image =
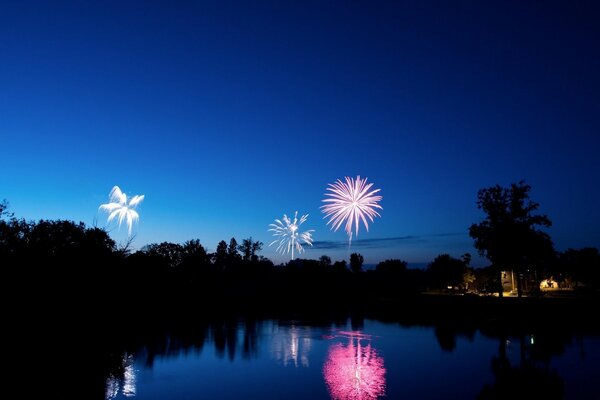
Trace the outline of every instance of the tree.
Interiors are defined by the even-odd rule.
[[[389,259],[384,261],[380,262],[376,265],[376,272],[384,274],[397,274],[406,271],[407,267],[407,262],[402,260],[396,259]]]
[[[435,288],[444,289],[448,287],[458,287],[462,285],[464,280],[464,276],[467,270],[467,269],[464,259],[463,260],[452,257],[448,254],[441,254],[434,259],[433,262],[428,265],[427,270],[430,281]]]
[[[242,259],[245,261],[257,261],[259,257],[255,254],[262,249],[263,242],[257,241],[253,241],[251,236],[247,239],[244,239],[241,245],[238,246],[238,250],[242,253]]]
[[[6,211],[8,208],[8,203],[6,199],[5,199],[0,202],[0,220],[4,217],[8,218],[9,219],[13,218],[14,214]]]
[[[215,252],[212,257],[215,266],[217,270],[223,270],[226,266],[227,262],[228,252],[227,243],[222,239],[218,244],[216,248]]]
[[[86,228],[84,234],[82,245],[86,254],[91,257],[96,257],[99,255],[106,255],[110,254],[116,250],[116,243],[108,234],[104,229],[96,228]]]
[[[0,263],[11,263],[25,254],[32,254],[24,250],[27,248],[27,242],[32,226],[24,220],[17,220],[12,213],[6,211],[8,208],[8,202],[4,199],[0,204]]]
[[[326,255],[322,255],[319,259],[319,264],[322,266],[326,267],[330,266],[332,261],[330,257]]]
[[[181,247],[181,262],[176,274],[180,284],[181,283],[192,285],[200,281],[199,277],[203,274],[206,275],[210,270],[211,265],[209,257],[205,249],[201,244],[199,239],[193,239],[185,242]]]
[[[470,267],[470,263],[472,259],[472,255],[469,253],[464,253],[461,258],[463,263],[465,267],[463,273],[463,288],[468,291],[473,285],[476,279],[475,273],[474,272],[474,268]]]
[[[554,254],[552,242],[548,234],[538,229],[538,227],[551,227],[551,221],[546,215],[534,214],[540,205],[530,200],[529,195],[531,188],[523,180],[516,184],[512,184],[507,189],[498,185],[479,190],[477,205],[486,215],[485,219],[478,224],[473,224],[469,229],[469,234],[474,240],[474,245],[481,255],[487,257],[500,275],[502,270],[511,269],[518,273],[517,286],[519,298],[522,296],[522,283],[519,275],[529,268],[538,268]],[[499,287],[499,295],[502,296],[502,287]]]
[[[348,272],[347,268],[347,264],[345,260],[337,260],[339,261],[335,261],[332,266],[332,270],[336,272],[337,273],[343,273]]]
[[[182,247],[182,263],[187,267],[205,267],[209,263],[209,259],[205,249],[201,244],[199,239],[193,239],[185,242]]]
[[[463,286],[465,290],[469,290],[473,288],[473,284],[476,280],[476,276],[474,270],[470,267],[466,267],[464,272],[463,275]]]
[[[597,248],[588,247],[577,250],[570,248],[559,255],[559,272],[565,275],[572,280],[575,285],[582,283],[596,287],[600,285],[600,254]]]
[[[179,267],[182,261],[183,251],[183,246],[179,244],[167,242],[163,242],[159,244],[154,243],[147,245],[142,248],[142,251],[147,254],[151,257],[155,258],[161,261],[162,265],[172,268]]]
[[[350,256],[350,266],[352,271],[356,273],[357,273],[361,272],[364,259],[362,255],[358,253],[352,253]]]
[[[263,243],[259,241],[254,241],[256,242],[252,242],[251,259],[253,261],[257,261],[258,259],[257,253],[262,250]]]
[[[232,266],[237,263],[237,262],[240,258],[238,251],[238,245],[236,240],[233,236],[230,240],[229,245],[227,249],[227,252],[228,266]]]

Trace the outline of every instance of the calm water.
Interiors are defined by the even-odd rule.
[[[519,393],[533,393],[537,397],[579,399],[598,398],[600,338],[592,335],[523,333],[516,336],[486,335],[477,329],[463,331],[443,328],[406,326],[367,319],[353,326],[350,321],[318,326],[297,321],[233,321],[213,323],[192,332],[165,334],[120,355],[120,363],[106,379],[106,399],[330,399],[440,399],[498,398]]]

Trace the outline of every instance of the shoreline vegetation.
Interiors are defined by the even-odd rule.
[[[568,296],[509,297],[483,296],[473,294],[436,292],[410,292],[382,293],[376,284],[369,288],[357,282],[362,277],[358,275],[355,280],[349,280],[340,285],[312,287],[279,280],[279,287],[255,286],[250,290],[230,286],[228,290],[216,283],[202,291],[184,291],[175,287],[152,294],[146,292],[147,288],[123,286],[117,282],[113,285],[102,284],[88,287],[74,287],[62,280],[61,284],[48,279],[19,289],[21,299],[31,299],[31,305],[11,309],[8,314],[24,326],[39,324],[40,328],[49,323],[58,330],[76,327],[91,334],[116,326],[141,327],[180,325],[194,325],[194,321],[229,319],[273,319],[307,321],[316,320],[372,319],[409,325],[435,326],[440,325],[463,326],[500,332],[533,329],[556,329],[583,330],[600,334],[594,315],[600,304],[600,295],[595,292],[574,293]]]
[[[132,253],[127,245],[119,247],[104,229],[64,220],[25,221],[9,213],[7,200],[0,202],[0,258],[9,282],[34,296],[69,301],[90,300],[113,307],[130,297],[162,308],[169,305],[175,313],[181,306],[195,303],[207,308],[220,309],[232,304],[241,307],[251,303],[266,307],[279,303],[291,303],[295,308],[347,303],[359,308],[374,302],[379,306],[428,293],[440,293],[487,297],[493,294],[533,298],[555,296],[597,298],[600,292],[600,254],[597,248],[568,249],[563,252],[555,252],[551,237],[541,229],[551,226],[550,218],[537,212],[539,205],[529,198],[531,186],[522,181],[506,187],[494,186],[478,190],[477,206],[486,215],[481,222],[470,226],[469,233],[479,254],[490,260],[491,265],[484,268],[471,268],[471,256],[468,252],[458,258],[441,253],[424,269],[411,269],[401,258],[382,261],[372,270],[363,270],[363,255],[353,252],[347,260],[333,260],[325,254],[318,259],[297,259],[278,265],[259,254],[264,244],[249,237],[240,243],[234,238],[220,241],[213,253],[209,253],[197,238],[181,244],[166,242],[149,244]],[[482,300],[482,304],[496,304],[491,300]]]
[[[121,309],[156,318],[189,313],[280,311],[359,311],[364,314],[383,312],[394,315],[432,314],[437,318],[491,318],[496,315],[508,319],[534,319],[560,321],[570,318],[589,319],[587,304],[597,305],[600,294],[600,255],[597,248],[571,249],[530,265],[503,271],[499,265],[472,269],[469,253],[457,258],[442,253],[424,269],[411,269],[406,262],[398,259],[382,261],[373,269],[363,270],[363,255],[352,253],[349,260],[332,261],[326,254],[317,259],[296,259],[277,266],[260,254],[262,243],[248,238],[239,243],[233,238],[219,243],[214,253],[208,253],[197,238],[180,244],[166,242],[147,245],[135,253],[117,246],[105,230],[66,220],[44,220],[27,222],[7,212],[8,203],[0,201],[0,258],[6,284],[17,289],[20,297],[37,301],[44,312],[75,313],[78,307],[88,308],[92,315]],[[529,186],[515,186],[521,197],[527,194]],[[499,291],[508,294],[507,298],[496,297]]]
[[[497,265],[477,269],[470,267],[470,254],[455,258],[447,254],[438,255],[425,269],[411,269],[403,260],[386,260],[365,272],[361,254],[353,253],[348,260],[333,261],[325,254],[317,260],[297,259],[278,266],[259,254],[263,244],[248,237],[239,243],[233,238],[219,243],[214,253],[208,253],[197,238],[180,244],[166,242],[148,245],[136,252],[118,247],[105,230],[66,220],[26,221],[8,213],[6,201],[0,203],[0,257],[4,284],[15,294],[7,308],[10,334],[16,342],[41,342],[69,353],[93,342],[105,351],[153,333],[186,327],[192,330],[209,322],[270,319],[335,322],[351,320],[356,327],[366,318],[416,326],[432,326],[445,332],[482,330],[497,336],[533,330],[544,332],[598,331],[593,312],[600,304],[600,256],[597,249],[568,250],[524,267],[520,266],[509,273]],[[518,280],[519,297],[495,297],[494,293],[510,290],[515,294]],[[42,344],[43,352],[50,351],[50,358],[62,356]],[[551,285],[553,290],[543,290],[543,285]],[[526,194],[528,187],[518,188]]]

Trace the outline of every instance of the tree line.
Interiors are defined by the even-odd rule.
[[[243,301],[249,299],[295,298],[314,301],[371,297],[397,297],[431,290],[455,292],[503,292],[502,282],[510,272],[520,296],[525,289],[534,294],[542,279],[551,278],[560,284],[598,289],[600,281],[600,256],[596,248],[570,249],[563,252],[555,252],[550,236],[540,228],[552,225],[548,216],[536,214],[539,205],[529,198],[530,186],[522,181],[504,188],[497,185],[479,191],[477,205],[485,214],[485,218],[468,229],[476,249],[492,263],[488,268],[472,268],[470,253],[457,258],[441,253],[424,270],[408,268],[407,262],[399,259],[386,260],[377,264],[374,270],[363,271],[364,257],[358,253],[351,254],[349,260],[332,261],[329,256],[323,255],[317,260],[297,259],[278,265],[260,255],[263,243],[250,237],[239,242],[234,238],[220,241],[212,254],[196,238],[182,244],[166,242],[149,244],[134,252],[116,245],[105,230],[70,221],[60,220],[25,221],[9,213],[7,200],[0,203],[0,259],[4,272],[18,284],[55,298],[67,297],[74,293],[84,296],[103,296],[109,301],[116,301],[131,294],[147,299],[187,301],[200,298],[224,301],[233,298]],[[533,285],[525,283],[534,278]]]

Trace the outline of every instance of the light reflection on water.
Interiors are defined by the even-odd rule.
[[[352,331],[336,330],[318,333],[314,333],[310,327],[292,325],[288,326],[280,326],[276,324],[272,326],[270,338],[271,345],[270,352],[273,357],[280,365],[306,368],[310,367],[311,352],[313,339],[312,335],[317,335],[321,341],[332,342],[328,347],[328,352],[322,368],[323,378],[331,398],[341,400],[351,400],[375,399],[385,395],[385,371],[383,358],[372,346],[372,336],[359,331]],[[111,373],[106,381],[105,400],[111,400],[120,397],[136,397],[136,372],[134,355],[125,353],[121,361],[121,374]]]
[[[324,380],[331,398],[338,400],[351,400],[375,399],[385,395],[385,376],[384,359],[372,345],[372,336],[359,331],[334,330],[330,333],[321,335],[321,338],[327,341],[334,341],[328,347],[328,352],[322,368]],[[288,327],[276,327],[271,338],[272,344],[271,350],[274,358],[285,366],[291,365],[295,367],[309,367],[312,342],[312,332],[310,327],[299,327],[293,324]]]
[[[286,329],[277,330],[272,338],[272,353],[274,358],[285,366],[292,365],[295,367],[309,367],[309,355],[312,345],[311,330],[308,326],[304,328],[293,325]]]
[[[125,354],[122,359],[123,376],[121,377],[111,373],[106,381],[105,399],[108,400],[116,398],[120,393],[126,397],[132,397],[136,395],[136,374],[134,358],[132,354]]]
[[[332,399],[341,400],[358,400],[375,399],[385,395],[385,375],[384,360],[372,346],[370,335],[366,335],[359,331],[339,332],[337,336],[347,338],[348,344],[336,343],[330,345],[327,358],[323,368],[323,374]]]

